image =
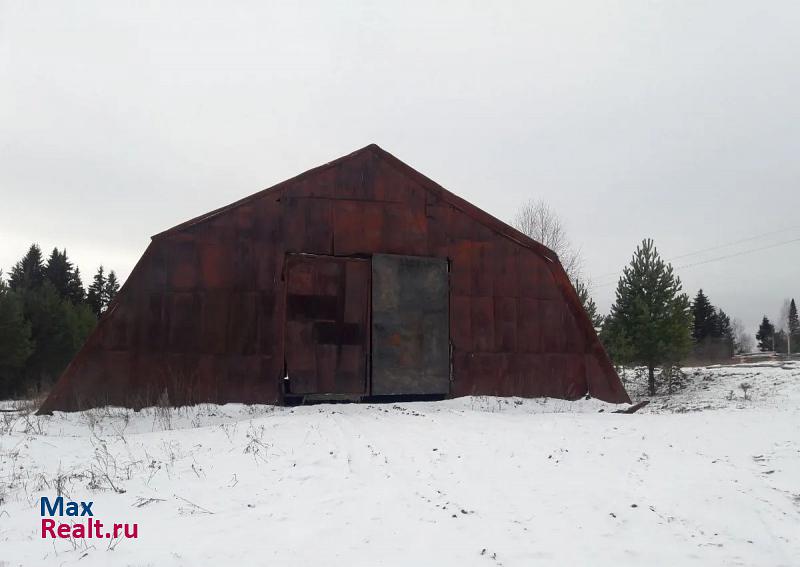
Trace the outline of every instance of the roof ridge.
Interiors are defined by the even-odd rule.
[[[533,250],[544,256],[549,260],[558,262],[558,256],[553,250],[538,242],[499,219],[446,189],[433,180],[412,167],[375,143],[370,143],[362,148],[313,168],[226,205],[183,222],[152,236],[152,239],[168,236],[215,217],[259,198],[270,192],[278,191],[287,185],[351,159],[368,151],[377,155],[405,175],[410,177],[427,189],[434,192],[449,204],[490,229],[517,243]]]
[[[552,261],[560,262],[556,252],[487,212],[445,188],[376,144],[371,144],[362,149],[372,149],[388,160],[386,161],[402,172],[412,177],[427,189],[435,192],[447,202],[469,216],[473,220],[482,224],[519,244],[536,251]]]
[[[155,239],[170,235],[210,219],[228,211],[257,199],[270,192],[277,191],[283,188],[284,186],[318,172],[333,167],[366,151],[378,151],[388,153],[381,149],[377,144],[372,143],[341,157],[312,168],[292,177],[279,182],[273,185],[206,213],[192,218],[151,236],[151,239]]]

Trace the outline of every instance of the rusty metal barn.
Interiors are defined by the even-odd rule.
[[[613,403],[630,401],[555,253],[451,193],[374,144],[356,152],[154,236],[121,291],[41,407],[41,411],[76,410],[106,404],[138,408],[167,400],[172,406],[202,402],[293,403],[316,399],[378,399],[387,396],[436,398],[475,395],[576,398],[587,394]]]

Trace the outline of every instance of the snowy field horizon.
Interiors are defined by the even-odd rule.
[[[505,565],[797,565],[800,553],[800,361],[771,361],[759,363],[686,369],[686,387],[671,395],[646,396],[642,376],[628,372],[626,387],[634,400],[651,399],[651,403],[631,416],[612,412],[625,408],[590,399],[577,400],[469,397],[437,402],[320,405],[291,407],[237,404],[131,410],[113,407],[35,417],[33,407],[0,413],[0,565],[246,565]],[[95,520],[137,524],[137,538],[42,538],[42,499],[54,500],[60,495],[68,501],[91,501]],[[86,518],[66,517],[55,519],[77,525]],[[20,408],[20,404],[2,402],[0,409]]]

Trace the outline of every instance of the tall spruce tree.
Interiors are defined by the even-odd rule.
[[[792,298],[790,303],[787,326],[788,326],[789,337],[791,340],[791,353],[800,352],[800,320],[794,298]]]
[[[70,275],[67,287],[68,292],[67,295],[73,304],[82,304],[86,299],[86,294],[81,277],[79,268],[76,266]]]
[[[790,302],[788,318],[788,328],[791,333],[796,333],[800,332],[800,318],[798,318],[798,313],[796,305],[794,298],[792,298]]]
[[[112,269],[108,275],[103,291],[104,309],[108,307],[116,296],[120,287],[115,273]]]
[[[693,328],[692,336],[695,341],[699,343],[709,337],[713,336],[717,325],[716,312],[713,306],[701,288],[692,302]]]
[[[648,386],[651,396],[656,393],[655,368],[665,364],[675,364],[688,354],[691,347],[692,320],[688,296],[682,290],[680,279],[674,275],[672,266],[662,260],[651,239],[645,239],[637,249],[629,266],[625,268],[617,286],[615,302],[604,324],[603,331],[604,342],[615,361],[622,364],[632,363],[645,365],[648,369]]]
[[[54,248],[45,265],[43,271],[45,279],[51,282],[61,297],[68,297],[70,280],[73,268],[67,257],[66,250],[60,251],[56,248]]]
[[[774,340],[775,330],[774,326],[765,315],[762,320],[757,333],[756,334],[756,338],[759,350],[763,352],[773,351],[775,346]]]
[[[98,269],[93,278],[93,280],[88,289],[86,302],[91,308],[96,317],[99,317],[105,306],[106,286],[107,282],[102,264]]]
[[[44,280],[44,268],[41,250],[38,245],[32,244],[24,257],[12,268],[9,279],[9,287],[13,290],[23,290],[36,288],[40,286]]]

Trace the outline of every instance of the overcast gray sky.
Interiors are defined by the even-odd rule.
[[[589,2],[218,2],[0,1],[0,265],[6,272],[34,240],[46,250],[65,246],[87,279],[100,262],[126,277],[154,233],[373,142],[500,219],[510,221],[521,201],[542,197],[561,214],[572,240],[584,250],[589,275],[600,285],[627,263],[638,241],[649,235],[667,258],[778,230],[772,235],[674,261],[677,266],[800,238],[800,3],[795,1]],[[776,317],[784,297],[800,297],[800,241],[751,254],[678,270],[690,295],[702,286],[716,304],[754,329],[763,313]],[[615,286],[598,286],[594,294],[602,311],[609,309]]]

